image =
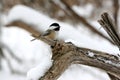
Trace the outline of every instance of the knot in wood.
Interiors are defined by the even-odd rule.
[[[61,56],[71,51],[75,50],[73,44],[62,42],[64,41],[56,41],[56,42],[53,48],[52,47],[53,59],[54,59]],[[56,57],[56,56],[57,56],[58,57]],[[54,57],[55,57],[55,58],[54,58]]]

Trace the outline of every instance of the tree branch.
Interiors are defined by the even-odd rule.
[[[9,27],[15,26],[13,27],[19,27],[37,36],[39,36],[41,33],[42,32],[37,29],[32,27],[35,25],[31,25],[19,20],[15,20],[17,21],[14,21],[4,26]]]
[[[113,0],[113,8],[114,14],[113,12],[114,16],[113,14],[114,18],[116,27],[115,27],[117,31],[118,29],[118,19],[119,7],[119,0]]]
[[[109,76],[111,80],[120,80],[120,79],[108,73]]]
[[[40,39],[46,43],[52,46],[54,46],[55,42],[51,40],[44,38],[45,37],[41,37],[39,36],[43,33],[42,32],[34,27],[32,26],[34,25],[31,25],[22,21],[17,20],[15,21],[14,21],[4,26],[8,27],[12,27],[13,26],[21,28],[27,31],[33,35],[30,35],[37,39]]]
[[[77,47],[72,44],[68,43],[58,42],[55,47],[51,50],[53,50],[53,61],[54,59],[53,65],[44,76],[40,79],[38,80],[56,80],[68,67],[69,66],[72,64],[82,64],[96,67],[104,70],[108,73],[111,74],[119,79],[120,79],[120,70],[119,72],[120,66],[120,61],[118,57],[113,55],[111,55],[107,53],[102,52],[89,49]],[[92,54],[93,56],[90,55]]]
[[[5,49],[9,52],[10,56],[18,62],[20,62],[18,63],[22,62],[22,60],[16,56],[10,48],[6,45],[0,42],[0,46],[1,50],[4,48]],[[2,53],[0,55],[2,55],[5,59],[5,56],[3,52],[3,50]]]
[[[112,18],[111,20],[111,17],[107,14],[109,13],[103,13],[101,16],[102,19],[98,20],[98,21],[100,24],[105,30],[114,42],[118,47],[120,50],[120,37],[116,29],[115,23],[114,25]]]

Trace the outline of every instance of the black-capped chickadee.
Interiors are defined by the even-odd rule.
[[[55,40],[56,40],[58,33],[58,32],[60,29],[60,25],[57,23],[53,23],[48,27],[50,28],[46,30],[45,33],[44,33],[41,35],[39,36],[43,36],[48,39]],[[32,41],[35,40],[34,38]]]
[[[46,30],[44,34],[41,36],[45,36],[44,37],[49,39],[54,40],[56,39],[58,35],[58,31],[60,30],[60,25],[58,23],[54,23],[50,25],[48,30]]]

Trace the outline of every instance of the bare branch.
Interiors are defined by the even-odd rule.
[[[19,27],[25,30],[26,30],[31,33],[38,36],[42,33],[41,32],[35,28],[33,30],[33,24],[31,27],[31,25],[19,20],[15,20],[17,21],[14,21],[4,26],[9,27],[14,26],[15,27]]]
[[[109,76],[111,80],[120,80],[120,79],[108,73]]]
[[[15,26],[23,29],[27,31],[33,35],[30,35],[37,39],[40,39],[46,43],[52,46],[54,46],[55,42],[51,40],[47,39],[43,38],[45,37],[40,37],[40,36],[42,32],[39,31],[41,30],[39,30],[34,27],[33,26],[33,25],[28,24],[22,21],[14,21],[6,25],[6,27],[10,27]]]
[[[119,7],[119,0],[113,0],[113,9],[114,13],[113,12],[114,16],[113,14],[114,17],[116,27],[115,25],[116,30],[118,30],[118,19]]]
[[[116,27],[114,23],[113,22],[113,21],[108,14],[109,13],[103,13],[101,16],[102,19],[98,20],[98,21],[100,24],[105,30],[114,42],[118,47],[120,50],[120,38],[116,29]]]
[[[13,59],[19,63],[20,63],[24,62],[14,54],[10,48],[6,45],[2,43],[0,43],[0,69],[2,69],[1,62],[2,57],[4,59],[5,59],[11,72],[12,73],[16,73],[24,75],[24,73],[19,71],[14,70],[12,67],[11,60],[7,57],[6,56],[3,51],[3,49],[7,50],[10,55],[12,58]]]
[[[22,62],[22,60],[16,56],[10,48],[6,45],[2,43],[0,43],[0,45],[1,51],[3,48],[7,50],[12,58],[19,62]],[[3,55],[4,59],[5,57],[5,56],[3,52],[0,54]]]

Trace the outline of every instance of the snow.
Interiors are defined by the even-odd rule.
[[[75,64],[70,66],[69,67],[62,75],[63,76],[59,76],[61,77],[57,80],[89,80],[87,79],[92,80],[110,80],[108,76],[104,71],[97,69],[93,67],[86,66],[84,65]]]
[[[42,42],[43,41],[36,40],[32,42],[29,40],[33,39],[28,32],[25,31],[16,27],[6,28],[7,27],[2,27],[2,42],[3,42],[8,45],[13,52],[22,59],[24,60],[24,65],[19,66],[19,65],[14,63],[11,61],[14,67],[18,68],[22,68],[19,70],[22,70],[28,72],[27,75],[27,79],[29,80],[31,79],[36,80],[40,77],[48,70],[52,63],[51,56],[52,58],[52,52],[51,54],[50,46]],[[119,53],[119,51],[117,47],[112,45],[104,39],[99,38],[99,39],[94,36],[96,35],[93,35],[92,39],[88,34],[84,34],[84,28],[79,29],[75,28],[71,25],[60,22],[56,20],[52,19],[45,15],[32,9],[22,5],[18,5],[14,7],[13,7],[8,16],[4,16],[5,24],[6,24],[15,20],[21,20],[29,24],[35,25],[34,26],[34,27],[43,32],[48,28],[51,23],[56,22],[60,24],[61,28],[59,33],[58,38],[65,41],[71,42],[77,46],[89,48],[102,51],[111,53],[112,54]],[[101,76],[101,75],[103,76],[102,79],[101,78],[90,75],[89,70],[88,71],[83,71],[87,69],[88,69],[88,67],[82,66],[82,69],[81,66],[73,65],[71,65],[58,80],[81,80],[79,79],[85,80],[89,78],[89,80],[105,80],[109,80],[109,79],[105,72],[97,70],[99,74],[97,75]],[[90,69],[91,71],[95,71],[97,69],[91,68]],[[92,56],[94,55],[90,52],[89,55]],[[0,75],[0,80],[2,80],[2,78]],[[17,79],[13,79],[10,77],[12,80],[16,80]],[[78,26],[81,27],[81,26],[82,25]],[[78,76],[81,75],[83,76]],[[82,73],[84,72],[84,74]],[[24,80],[23,78],[22,80]],[[84,67],[84,70],[83,69]],[[3,75],[4,77],[4,74]]]
[[[93,57],[94,55],[94,53],[89,51],[88,52],[88,56]]]
[[[112,60],[107,60],[102,58],[98,58],[103,61],[104,61],[104,62],[112,65],[118,67],[120,67],[120,63],[116,63],[111,61]]]
[[[14,74],[9,73],[4,71],[0,71],[0,80],[25,80],[25,76]]]
[[[91,4],[87,4],[87,5],[80,7],[82,6],[78,6],[74,5],[72,8],[77,14],[85,17],[89,17],[89,16],[91,13],[93,9],[93,6]]]
[[[47,58],[42,60],[44,60],[44,61],[40,63],[41,64],[29,70],[27,74],[27,80],[37,80],[44,75],[47,70],[51,67],[52,63],[53,62],[48,62],[51,60],[48,60]]]

